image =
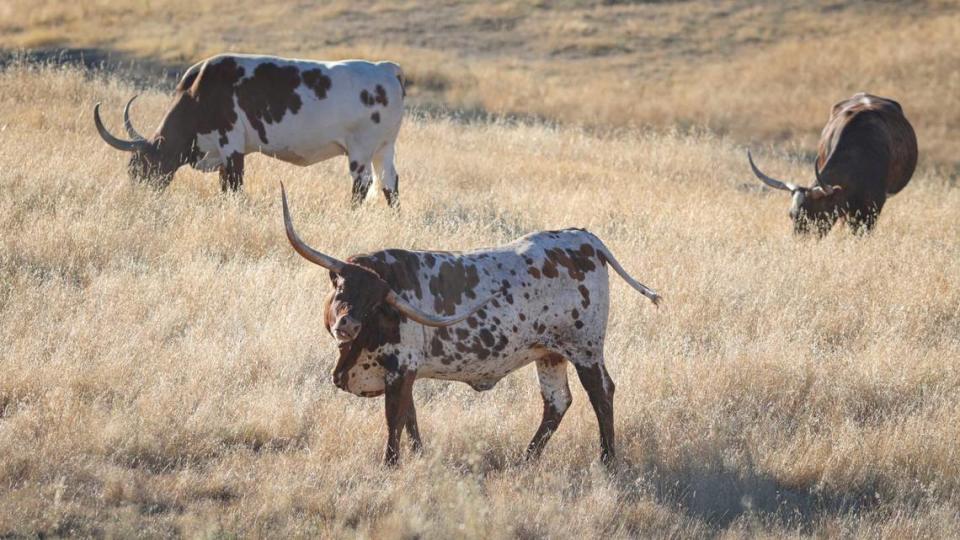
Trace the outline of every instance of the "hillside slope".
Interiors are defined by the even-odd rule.
[[[48,0],[9,0],[0,5],[0,48],[96,47],[183,65],[225,50],[327,58],[363,56],[400,60],[413,82],[413,100],[492,112],[531,115],[601,127],[646,127],[703,126],[753,144],[784,143],[810,153],[833,102],[862,90],[898,99],[917,128],[923,162],[957,164],[960,145],[960,5],[948,1],[770,2],[751,0],[652,2],[429,2],[421,0],[385,3],[365,1],[275,4],[244,0],[145,2],[129,0],[70,3]]]

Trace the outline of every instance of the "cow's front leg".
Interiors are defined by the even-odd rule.
[[[419,433],[416,412],[414,402],[411,395],[411,398],[406,421],[406,430],[411,442],[412,450],[417,453],[421,453],[423,447],[421,438]]]
[[[220,166],[219,171],[221,190],[224,192],[229,191],[238,191],[242,187],[244,170],[244,155],[238,152],[234,152],[227,159],[225,164]]]
[[[372,174],[371,165],[369,161],[364,162],[351,159],[349,166],[353,182],[351,197],[351,209],[357,209],[366,198],[372,182]]]
[[[399,209],[399,177],[396,171],[394,163],[394,149],[392,144],[390,144],[373,157],[373,164],[374,170],[382,186],[384,196],[389,206],[395,209]]]
[[[384,461],[386,465],[396,465],[399,458],[399,441],[401,433],[407,421],[408,415],[413,407],[413,398],[412,389],[416,376],[415,371],[405,369],[401,367],[394,371],[388,372],[386,377],[385,400],[385,409],[388,432],[388,437]]]
[[[848,226],[851,232],[855,234],[860,235],[872,232],[877,222],[881,210],[885,202],[885,197],[878,197],[876,200],[860,203],[855,205],[851,204],[851,208],[848,210],[847,221]]]

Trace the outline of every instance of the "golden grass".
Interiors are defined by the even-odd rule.
[[[950,178],[928,166],[886,207],[875,235],[858,239],[840,228],[823,241],[799,241],[791,236],[785,196],[753,188],[741,146],[717,135],[637,132],[597,135],[576,128],[504,123],[465,124],[410,115],[400,135],[398,154],[403,210],[396,216],[378,199],[356,212],[346,210],[349,184],[343,159],[304,169],[251,157],[244,194],[221,196],[215,176],[183,170],[163,194],[127,183],[123,156],[98,140],[90,116],[93,102],[105,101],[109,126],[118,131],[120,106],[133,90],[118,81],[68,70],[14,66],[0,74],[0,535],[219,536],[523,537],[824,535],[829,536],[943,537],[960,535],[960,427],[960,192]],[[534,370],[526,368],[479,395],[464,385],[419,381],[415,391],[427,451],[391,471],[380,466],[385,434],[381,401],[340,393],[329,380],[337,348],[323,329],[320,302],[329,286],[326,274],[293,254],[282,233],[278,186],[286,181],[298,229],[311,243],[339,256],[386,247],[455,249],[497,244],[536,229],[583,225],[599,235],[631,273],[667,297],[659,311],[616,278],[606,354],[616,384],[616,426],[620,462],[611,473],[597,463],[597,426],[583,390],[573,379],[574,403],[539,463],[524,464],[520,455],[542,411]],[[155,125],[170,98],[151,90],[137,103],[137,125]],[[765,153],[762,161],[770,171],[801,176],[809,166],[779,153]]]
[[[464,2],[452,1],[265,3],[252,0],[93,1],[68,3],[60,0],[10,0],[0,4],[0,48],[98,47],[186,66],[208,55],[230,50],[334,59],[348,57],[391,58],[401,63],[412,82],[411,97],[414,101],[536,116],[602,128],[695,126],[730,135],[740,143],[791,143],[811,153],[833,103],[861,90],[899,99],[918,131],[922,160],[956,165],[960,149],[960,84],[956,67],[960,62],[960,10],[955,2],[932,0],[920,2],[762,2],[755,0],[660,2],[599,2],[580,0],[557,2]]]

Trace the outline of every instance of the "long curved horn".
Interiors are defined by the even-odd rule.
[[[810,190],[811,196],[815,199],[832,196],[837,191],[841,190],[843,186],[837,185],[829,185],[824,183],[822,178],[820,169],[817,165],[817,161],[815,159],[814,164],[816,183],[814,187]]]
[[[761,171],[759,169],[752,160],[752,156],[749,149],[747,152],[750,165],[754,174],[765,184],[772,188],[789,191],[793,191],[798,189],[798,185],[781,181],[768,176]]]
[[[123,112],[124,126],[128,136],[135,140],[145,140],[145,138],[137,132],[133,126],[129,113],[131,105],[138,95],[134,95],[128,102],[125,107]]]
[[[112,147],[119,150],[131,152],[143,149],[148,143],[142,140],[136,141],[126,141],[117,138],[110,134],[104,126],[99,114],[100,103],[96,103],[94,111],[94,118],[96,127],[103,140]]]
[[[820,170],[816,159],[813,160],[816,183],[818,185],[822,185],[821,180]]]
[[[391,290],[386,296],[385,301],[392,305],[404,315],[413,320],[426,326],[439,327],[454,325],[468,318],[490,301],[493,296],[487,298],[469,309],[463,314],[446,317],[440,317],[424,313],[411,305]]]
[[[287,237],[295,251],[307,260],[334,272],[338,273],[342,271],[346,263],[315,250],[304,243],[299,237],[294,229],[288,205],[284,186],[282,182],[281,183],[283,212],[285,228]]]

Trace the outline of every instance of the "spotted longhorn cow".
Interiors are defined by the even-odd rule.
[[[917,164],[918,154],[917,140],[913,128],[904,115],[901,105],[893,100],[864,93],[859,93],[834,105],[828,122],[821,133],[817,159],[814,164],[816,181],[812,187],[804,187],[767,176],[754,163],[748,150],[748,160],[755,175],[769,187],[790,192],[793,198],[790,214],[794,224],[794,232],[800,234],[809,233],[812,227],[821,237],[828,232],[839,218],[843,218],[854,232],[868,232],[874,227],[888,196],[898,193],[910,180]]]
[[[405,92],[403,73],[398,65],[390,62],[373,63],[359,60],[324,62],[224,53],[190,67],[177,84],[172,104],[153,135],[146,139],[135,130],[130,119],[131,98],[124,110],[124,126],[131,140],[116,138],[103,126],[97,103],[94,109],[94,121],[99,134],[111,147],[132,153],[127,171],[133,179],[150,181],[165,188],[178,168],[186,164],[203,171],[219,170],[222,190],[239,190],[243,182],[244,155],[259,152],[303,167],[340,155],[347,155],[353,183],[352,202],[355,207],[366,197],[375,171],[389,205],[398,206],[398,176],[394,166],[395,143],[401,124]]]
[[[614,456],[613,382],[606,369],[603,351],[609,304],[608,266],[656,305],[661,296],[630,277],[598,237],[580,228],[532,233],[503,246],[464,253],[391,249],[350,257],[345,262],[308,247],[294,231],[285,191],[281,192],[286,234],[295,251],[306,259],[329,270],[333,288],[325,300],[325,328],[339,343],[339,356],[332,378],[338,388],[363,397],[384,396],[388,431],[385,460],[388,465],[398,461],[400,431],[405,427],[416,451],[422,448],[411,387],[417,377],[465,382],[478,391],[490,390],[504,376],[531,362],[536,363],[543,401],[543,419],[527,449],[527,457],[538,457],[573,400],[567,382],[567,363],[572,363],[598,418],[602,459],[609,462]]]

